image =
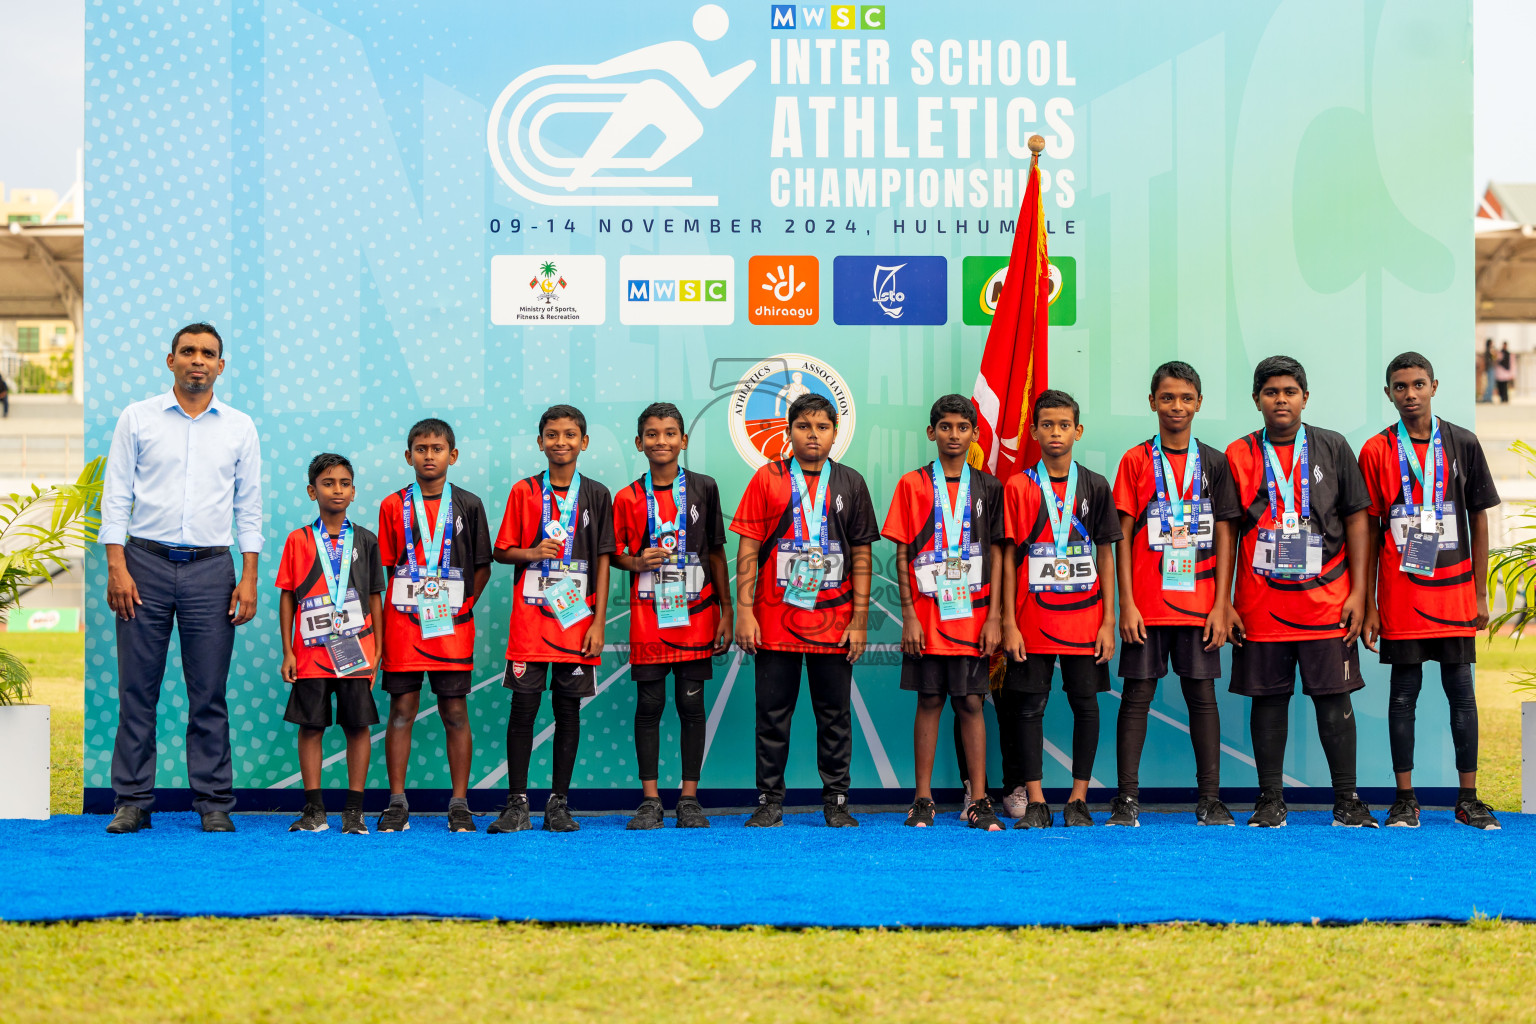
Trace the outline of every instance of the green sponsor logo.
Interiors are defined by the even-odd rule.
[[[991,326],[1008,264],[1006,256],[971,256],[962,260],[962,320],[965,325]],[[1052,282],[1048,322],[1052,326],[1070,326],[1075,324],[1077,317],[1076,259],[1071,257],[1056,257],[1049,260]]]

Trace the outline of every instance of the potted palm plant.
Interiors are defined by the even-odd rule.
[[[67,553],[94,540],[99,522],[103,461],[99,458],[87,465],[75,484],[48,488],[32,487],[29,494],[13,494],[0,501],[0,617],[15,610],[24,589],[50,578],[68,565]],[[30,672],[24,663],[0,644],[0,818],[48,818],[50,811],[50,707],[27,703],[32,694]]]
[[[1517,643],[1527,625],[1536,618],[1536,505],[1527,504],[1517,517],[1512,532],[1517,537],[1517,543],[1489,553],[1489,592],[1502,595],[1503,609],[1490,620],[1490,637],[1506,626],[1513,626]],[[1529,697],[1521,705],[1522,766],[1521,781],[1523,813],[1536,813],[1536,672],[1527,671],[1513,681],[1514,688]],[[1517,441],[1510,447],[1536,466],[1536,449],[1524,441]],[[1536,467],[1530,473],[1536,477]]]

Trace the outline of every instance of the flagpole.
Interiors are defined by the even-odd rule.
[[[1038,167],[1039,157],[1045,146],[1045,139],[1040,134],[1035,134],[1030,136],[1027,142],[1028,147],[1032,154],[1031,171]]]

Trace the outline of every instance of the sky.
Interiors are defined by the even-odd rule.
[[[0,179],[9,187],[43,187],[62,193],[74,180],[76,150],[83,147],[84,0],[0,0],[0,25],[5,25],[7,40],[0,57]],[[1474,0],[1474,146],[1472,194],[1479,197],[1489,179],[1536,183],[1536,103],[1531,78],[1532,55],[1536,53],[1536,3],[1531,0]]]

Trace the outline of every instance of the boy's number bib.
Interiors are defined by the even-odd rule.
[[[1439,551],[1456,551],[1459,547],[1459,525],[1454,502],[1442,502],[1442,512],[1437,524],[1438,536],[1433,538],[1425,529],[1420,505],[1399,504],[1391,506],[1389,514],[1389,527],[1395,544],[1403,556],[1401,567],[1404,571],[1420,575],[1432,575]],[[1413,541],[1417,534],[1417,547]]]
[[[838,588],[843,580],[843,559],[838,541],[830,542],[831,551],[823,557],[819,568],[813,565],[811,557],[801,551],[795,540],[779,540],[776,562],[777,583],[785,590],[785,601],[796,607],[808,609],[814,608],[820,590]]]
[[[687,565],[667,565],[639,573],[637,583],[637,595],[640,600],[652,601],[660,628],[678,628],[689,624],[688,608],[690,602],[697,600],[701,593],[704,579],[703,568],[696,553],[689,553]],[[676,611],[680,606],[681,614]]]
[[[1299,577],[1319,575],[1322,570],[1323,536],[1308,529],[1300,530],[1294,533],[1263,529],[1257,529],[1252,568],[1257,575]]]
[[[1148,506],[1146,534],[1148,547],[1155,550],[1166,550],[1171,548],[1169,532],[1164,530],[1163,523],[1166,518],[1172,526],[1171,513],[1167,502],[1159,502],[1154,499]],[[1208,499],[1202,499],[1200,513],[1190,536],[1194,548],[1208,549],[1214,546],[1214,520],[1212,502]]]
[[[937,599],[941,621],[972,618],[973,613],[972,590],[981,587],[985,561],[981,556],[981,544],[971,543],[963,559],[959,559],[959,579],[952,578],[951,560],[930,549],[921,552],[913,562],[912,567],[919,593]]]
[[[365,615],[357,590],[349,588],[346,595],[345,602],[339,614],[333,614],[331,598],[327,595],[319,595],[303,599],[299,611],[299,626],[301,640],[305,647],[325,646],[327,637],[334,630],[338,632],[356,633],[364,629]]]
[[[397,566],[389,595],[390,603],[400,612],[413,613],[418,611],[419,601],[426,589],[426,576],[413,584],[408,564]],[[447,568],[438,579],[439,593],[445,596],[453,615],[462,609],[465,600],[463,572],[460,568]]]
[[[1030,544],[1028,560],[1029,588],[1031,592],[1051,592],[1066,593],[1091,591],[1098,581],[1094,555],[1094,546],[1090,543],[1065,544],[1058,559],[1056,545],[1051,542]]]

